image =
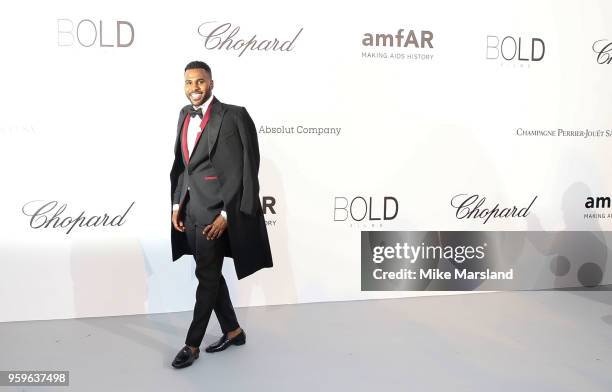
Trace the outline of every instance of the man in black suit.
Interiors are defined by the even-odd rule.
[[[199,348],[213,309],[218,319],[223,333],[220,340],[206,348],[207,353],[221,351],[232,345],[243,345],[246,341],[246,335],[239,325],[231,302],[227,286],[221,272],[224,257],[233,257],[238,280],[264,268],[273,266],[269,242],[259,196],[258,172],[260,159],[255,125],[245,108],[222,103],[211,94],[214,86],[210,67],[205,62],[195,61],[186,65],[184,91],[191,104],[182,108],[180,112],[174,149],[175,157],[171,172],[172,226],[171,230],[172,256],[173,261],[186,254],[194,255],[196,263],[195,273],[198,280],[193,318],[182,350],[177,354],[171,366],[178,368],[189,366],[199,357]]]

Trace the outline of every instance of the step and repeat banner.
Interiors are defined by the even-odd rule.
[[[197,282],[191,255],[172,263],[170,249],[170,175],[179,109],[187,103],[183,90],[183,69],[188,62],[199,59],[211,65],[215,96],[223,102],[246,107],[256,124],[261,154],[260,190],[275,266],[238,282],[231,259],[226,259],[224,270],[235,306],[248,306],[399,297],[484,290],[606,287],[612,280],[608,264],[612,224],[612,93],[612,4],[608,1],[449,1],[407,2],[387,1],[341,4],[319,1],[298,3],[240,0],[233,2],[178,1],[149,4],[134,2],[24,2],[2,6],[0,94],[0,164],[3,179],[0,227],[0,321],[29,320],[182,311],[192,309]]]

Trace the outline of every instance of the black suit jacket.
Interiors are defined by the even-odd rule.
[[[271,251],[259,196],[258,172],[260,159],[256,128],[250,116],[244,107],[225,104],[213,97],[210,117],[202,135],[194,147],[187,166],[184,162],[180,143],[183,124],[189,105],[182,108],[179,114],[176,139],[174,148],[175,158],[170,174],[171,186],[171,204],[180,203],[179,216],[184,216],[183,206],[190,193],[204,191],[204,178],[209,170],[211,164],[218,181],[224,209],[227,213],[228,231],[230,247],[226,256],[233,258],[238,279],[242,279],[262,268],[273,267]],[[171,224],[172,260],[175,261],[183,255],[192,253],[188,245],[185,233],[177,231]],[[196,202],[202,199],[194,194],[189,203]],[[206,137],[206,143],[201,142]]]

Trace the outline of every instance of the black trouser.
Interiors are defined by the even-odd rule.
[[[222,267],[225,250],[229,245],[227,231],[223,233],[221,237],[215,240],[208,240],[202,232],[205,225],[197,224],[189,212],[189,203],[187,203],[184,223],[186,230],[186,235],[196,262],[195,274],[198,279],[198,285],[196,293],[196,301],[193,313],[193,319],[188,331],[185,344],[194,347],[199,347],[203,338],[213,309],[224,334],[239,327],[225,280],[222,274]]]

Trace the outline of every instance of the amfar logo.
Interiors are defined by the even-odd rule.
[[[117,21],[105,24],[102,20],[96,21],[89,19],[74,21],[70,19],[63,18],[57,20],[58,33],[57,37],[58,46],[74,46],[91,47],[97,44],[100,47],[128,47],[132,45],[134,41],[134,27],[129,21]]]
[[[276,198],[272,196],[262,196],[262,209],[266,219],[265,220],[266,226],[276,226],[277,221],[276,219],[268,219],[269,215],[273,215],[274,218],[277,213],[275,205],[276,205]]]
[[[355,222],[367,224],[373,226],[377,225],[382,227],[382,222],[392,220],[397,217],[399,210],[399,204],[397,198],[390,196],[379,197],[365,196],[348,197],[338,196],[334,198],[334,221],[349,222],[352,227]]]
[[[398,29],[397,33],[393,34],[377,33],[365,33],[362,39],[362,45],[368,47],[391,47],[414,48],[433,48],[432,39],[433,41],[433,33],[430,31],[419,31],[419,38],[417,38],[417,34],[413,29],[406,32],[402,29]]]
[[[598,208],[611,208],[612,203],[612,199],[609,197],[587,197],[587,200],[585,204],[585,207],[589,209]]]
[[[486,59],[491,60],[518,61],[529,62],[541,62],[545,55],[545,44],[543,40],[539,38],[531,38],[506,36],[502,38],[494,35],[487,35],[487,46]]]
[[[612,197],[587,197],[584,207],[587,209],[608,209],[612,208]],[[583,215],[584,219],[608,219],[612,218],[612,213],[592,213],[590,212]]]
[[[486,201],[486,197],[475,194],[471,195],[465,194],[458,194],[451,199],[451,206],[456,209],[455,215],[457,219],[464,219],[468,218],[475,219],[482,219],[484,224],[488,223],[489,219],[494,218],[524,218],[528,216],[531,208],[535,202],[537,195],[532,199],[528,206],[520,208],[516,206],[508,207],[500,207],[499,203],[491,208],[483,207]]]
[[[406,30],[399,28],[396,33],[364,33],[361,40],[362,47],[367,47],[368,51],[362,51],[361,57],[365,59],[391,59],[391,61],[402,60],[432,60],[434,55],[430,52],[434,47],[432,42],[434,36],[432,32],[428,30],[417,31],[413,30]],[[421,49],[421,51],[415,51],[415,49]]]
[[[81,227],[116,226],[122,226],[125,222],[126,217],[135,202],[132,202],[123,213],[113,216],[106,213],[102,215],[85,216],[85,211],[81,211],[77,217],[65,216],[63,214],[67,207],[65,203],[60,205],[57,201],[48,201],[36,200],[26,203],[22,208],[22,213],[30,218],[29,223],[31,228],[38,229],[45,229],[49,228],[60,229],[67,229],[65,234],[69,234],[75,227],[83,228]]]
[[[596,60],[598,64],[612,64],[612,58],[610,54],[612,48],[612,40],[603,39],[594,42],[592,46],[592,50],[597,54]]]
[[[283,38],[274,37],[266,39],[259,39],[256,34],[246,34],[246,38],[240,35],[240,26],[233,26],[230,22],[221,23],[213,22],[204,22],[198,26],[197,31],[200,36],[204,38],[204,47],[209,50],[219,50],[236,51],[239,58],[248,50],[251,52],[256,51],[265,51],[288,52],[294,51],[295,43],[303,30],[303,28],[299,28],[293,35]]]

